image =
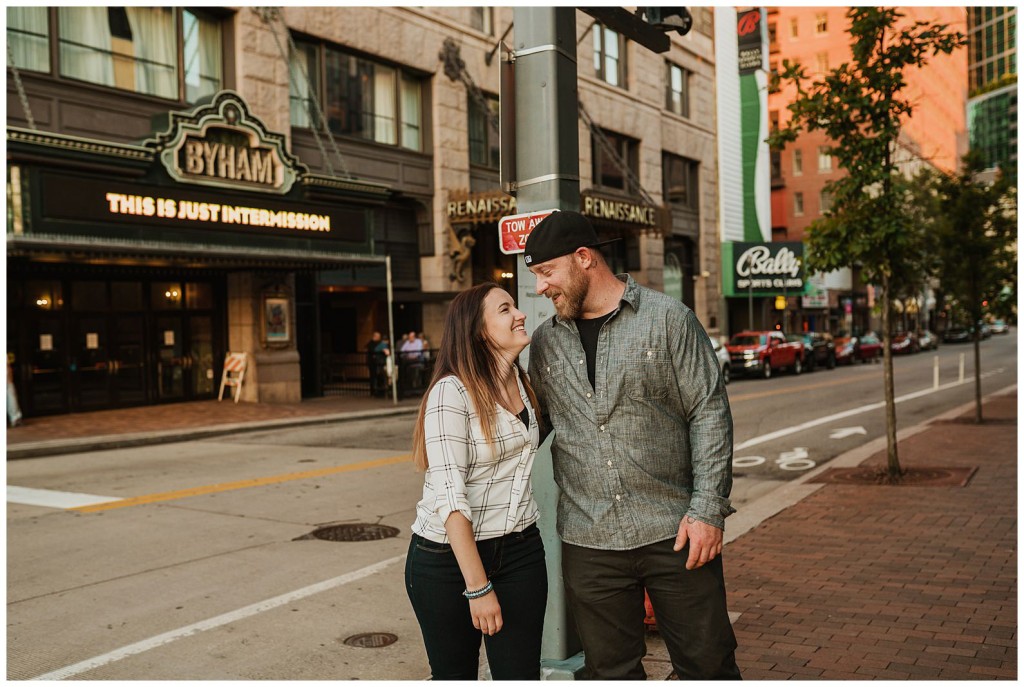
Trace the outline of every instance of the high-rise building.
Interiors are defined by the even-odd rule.
[[[967,105],[967,118],[970,148],[981,156],[986,168],[993,171],[1000,166],[1016,170],[1017,160],[1017,86],[1016,63],[1016,7],[970,7],[968,11],[968,26],[969,48],[968,58],[969,98]]]
[[[930,56],[924,69],[906,69],[903,96],[913,104],[912,114],[903,121],[897,160],[902,172],[912,174],[924,164],[946,171],[954,170],[966,148],[965,120],[967,49],[959,49],[948,55]],[[827,210],[831,201],[824,185],[844,174],[827,150],[831,143],[822,131],[804,132],[794,141],[772,155],[772,241],[802,241],[808,227]],[[782,61],[799,62],[812,80],[852,59],[848,30],[849,24],[846,7],[781,7],[768,10],[769,66],[773,76],[782,70]],[[788,327],[824,330],[865,330],[871,327],[872,290],[849,269],[821,276],[828,291],[828,303],[792,299]],[[920,20],[947,25],[950,31],[967,32],[966,11],[961,7],[902,7],[899,28]],[[796,97],[796,88],[789,83],[779,85],[773,77],[769,86],[769,128],[784,127],[791,117],[787,107]]]

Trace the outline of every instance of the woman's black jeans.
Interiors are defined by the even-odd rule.
[[[485,571],[492,582],[501,608],[503,628],[493,636],[487,636],[473,626],[468,600],[461,595],[466,586],[450,544],[438,544],[413,534],[406,562],[406,581],[407,591],[422,632],[433,680],[474,680],[478,678],[480,641],[484,640],[492,678],[496,680],[539,680],[541,639],[547,592],[547,578],[542,539],[535,524],[522,531],[497,538],[478,541],[477,546]]]

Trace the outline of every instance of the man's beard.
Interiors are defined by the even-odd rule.
[[[563,319],[578,319],[582,313],[583,305],[587,294],[588,286],[583,270],[576,262],[572,260],[568,282],[559,295],[563,297],[554,304],[558,315]]]

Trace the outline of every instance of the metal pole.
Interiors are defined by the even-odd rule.
[[[748,330],[754,330],[755,328],[753,318],[753,309],[752,286],[752,280],[748,282]]]
[[[393,401],[394,406],[398,404],[397,391],[398,362],[396,342],[394,334],[393,311],[393,295],[392,280],[391,259],[390,254],[385,255],[386,275],[386,283],[388,314],[389,338],[389,347],[393,373],[391,376],[391,382]]]
[[[965,354],[960,352],[959,357],[959,382],[963,384],[965,372]]]
[[[576,10],[571,7],[516,7],[514,11],[515,88],[517,188],[517,209],[523,213],[547,209],[578,210],[580,205],[576,41]],[[572,679],[583,666],[582,654],[567,608],[561,574],[561,544],[556,532],[554,519],[559,492],[551,470],[550,439],[539,450],[533,474],[534,494],[542,514],[540,525],[546,553],[549,589],[542,644],[542,679]],[[518,307],[527,314],[527,325],[532,331],[553,314],[551,302],[535,293],[536,279],[521,260],[517,260]]]
[[[933,388],[937,389],[939,386],[939,356],[935,355],[933,359],[934,362],[933,367]]]

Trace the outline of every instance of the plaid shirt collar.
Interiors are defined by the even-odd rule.
[[[617,279],[625,284],[626,288],[620,300],[620,306],[616,310],[621,309],[621,304],[625,303],[629,305],[636,311],[639,307],[641,293],[638,285],[632,277],[628,274],[615,275]],[[568,326],[572,320],[563,318],[556,313],[551,319],[551,326],[558,324],[562,324]]]

